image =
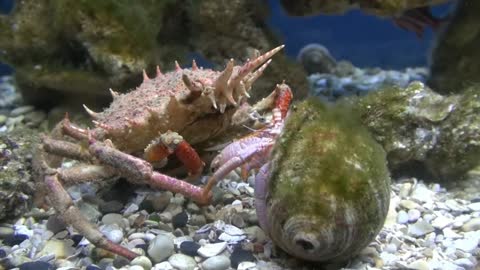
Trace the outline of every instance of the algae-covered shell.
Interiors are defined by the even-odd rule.
[[[389,206],[390,190],[390,176],[387,168],[385,151],[372,138],[346,108],[336,107],[328,107],[317,100],[311,99],[293,106],[281,135],[273,149],[270,168],[269,191],[267,195],[267,230],[274,243],[292,255],[306,260],[335,262],[347,259],[368,245],[375,237],[383,226]]]

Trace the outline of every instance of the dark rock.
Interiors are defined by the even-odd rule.
[[[78,246],[78,245],[83,238],[83,235],[77,234],[73,235],[72,234],[71,239],[72,239],[74,243],[73,245],[74,247]]]
[[[184,211],[182,211],[182,212],[176,215],[172,218],[172,223],[174,228],[179,228],[184,227],[187,225],[188,221],[188,216],[186,212]]]
[[[0,259],[5,258],[7,255],[5,250],[1,249],[0,250]]]
[[[117,256],[113,261],[113,266],[117,268],[121,268],[129,264],[130,262],[129,260],[123,257],[119,256]]]
[[[23,234],[16,234],[9,237],[7,237],[3,240],[3,244],[10,246],[18,245],[19,244],[25,240],[28,239],[28,236]]]
[[[58,217],[58,215],[53,215],[48,218],[47,225],[46,225],[48,230],[49,230],[55,234],[61,231],[66,229],[66,225],[65,222]]]
[[[29,262],[21,264],[19,267],[20,270],[53,270],[54,268],[52,265],[46,262],[40,261],[37,261],[33,262]]]
[[[87,266],[86,269],[87,270],[101,270],[101,268],[97,266],[92,264],[92,265]]]
[[[192,241],[185,241],[180,244],[180,251],[185,254],[194,257],[192,256],[197,256],[198,254],[197,252],[200,247],[201,246],[197,243]]]
[[[253,262],[255,261],[255,257],[253,255],[251,251],[248,251],[243,249],[239,246],[237,246],[233,251],[230,257],[231,263],[231,267],[236,269],[241,262],[248,261]]]
[[[113,200],[100,204],[99,209],[103,214],[114,213],[121,213],[119,212],[123,209],[124,205],[123,203],[117,200]]]

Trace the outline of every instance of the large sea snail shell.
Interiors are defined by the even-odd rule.
[[[328,107],[316,100],[311,99],[293,106],[282,133],[273,148],[266,202],[267,206],[267,231],[274,243],[290,254],[305,260],[330,262],[343,261],[353,256],[373,241],[383,225],[389,208],[390,192],[390,176],[387,168],[385,151],[371,137],[369,133],[356,121],[353,113],[346,108]]]

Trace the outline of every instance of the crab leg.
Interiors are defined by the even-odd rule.
[[[101,165],[76,165],[76,166],[69,168],[62,169],[64,168],[57,169],[59,176],[63,183],[69,185],[77,183],[88,182],[100,181],[106,179],[110,179],[117,176],[113,168]]]
[[[96,246],[107,250],[131,260],[132,260],[139,255],[125,248],[110,241],[104,237],[102,233],[97,230],[83,215],[77,207],[75,207],[69,195],[63,187],[58,178],[58,174],[45,175],[45,182],[50,192],[49,197],[53,206],[65,223],[70,224]]]
[[[208,192],[204,192],[202,188],[163,174],[153,171],[152,165],[148,162],[144,160],[122,152],[114,148],[90,138],[89,141],[90,145],[89,150],[92,155],[99,159],[102,163],[112,167],[119,171],[121,175],[125,177],[132,182],[142,184],[148,184],[155,188],[161,188],[170,190],[174,192],[178,192],[199,202],[207,202],[212,195]]]
[[[42,140],[43,149],[48,153],[68,158],[79,160],[91,160],[92,158],[89,152],[83,147],[77,144],[61,140],[52,139],[48,137],[44,137]]]

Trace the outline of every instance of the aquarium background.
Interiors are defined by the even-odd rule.
[[[428,55],[434,35],[430,29],[426,32],[422,38],[418,38],[414,33],[405,31],[397,27],[389,20],[367,15],[359,11],[351,11],[341,16],[323,15],[304,17],[290,17],[282,9],[278,0],[268,0],[271,10],[269,24],[283,39],[286,45],[286,51],[289,56],[295,57],[301,48],[310,43],[318,43],[326,46],[337,60],[348,60],[358,67],[379,67],[389,69],[398,69],[406,67],[427,66]],[[14,0],[0,0],[0,13],[6,13],[12,9]],[[443,15],[448,11],[450,4],[434,7],[434,14]],[[7,65],[0,63],[0,74],[10,73],[11,69]]]

